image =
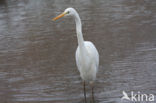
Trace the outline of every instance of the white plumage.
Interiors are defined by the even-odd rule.
[[[85,81],[93,82],[96,78],[96,74],[98,70],[99,60],[99,56],[98,52],[95,47],[93,43],[89,41],[85,41],[84,43],[84,47],[79,47],[79,45],[76,51],[76,62],[78,69],[80,73],[81,78]]]

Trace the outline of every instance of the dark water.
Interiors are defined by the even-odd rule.
[[[72,7],[76,8],[80,15],[83,25],[83,32],[85,40],[91,40],[96,46],[100,55],[100,66],[95,87],[95,98],[97,103],[121,103],[122,91],[126,91],[128,94],[132,91],[156,95],[156,0],[61,0],[1,0],[0,3],[0,99],[1,103],[34,103],[32,102],[39,103],[45,102],[52,103],[79,103],[83,102],[83,91],[82,82],[75,64],[75,52],[77,45],[77,40],[75,32],[75,22],[70,18],[65,18],[53,23],[51,19],[63,11],[68,7]],[[87,88],[87,96],[89,101],[91,92],[89,85]]]

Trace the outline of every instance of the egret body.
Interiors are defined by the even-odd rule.
[[[77,67],[80,73],[80,75],[83,81],[84,85],[84,92],[85,102],[87,102],[86,97],[85,82],[89,82],[91,84],[92,90],[92,98],[94,103],[93,83],[95,81],[97,72],[98,71],[99,61],[99,55],[97,50],[93,43],[89,41],[84,41],[83,37],[82,30],[81,20],[78,13],[77,12],[74,8],[67,8],[63,13],[53,19],[54,21],[64,16],[69,16],[73,17],[76,23],[76,30],[78,42],[78,46],[75,54],[76,62]]]

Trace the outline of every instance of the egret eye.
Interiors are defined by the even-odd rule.
[[[68,14],[71,12],[67,11],[67,15]]]

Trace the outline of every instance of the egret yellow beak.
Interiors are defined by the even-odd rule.
[[[52,19],[54,21],[66,15],[68,13],[64,12],[62,13],[56,17]]]

